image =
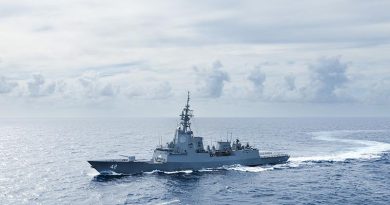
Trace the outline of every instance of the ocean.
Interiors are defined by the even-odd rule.
[[[219,140],[234,139],[238,138],[243,142],[247,142],[263,151],[272,151],[288,153],[291,157],[287,164],[253,167],[249,167],[237,165],[197,171],[187,170],[176,172],[152,172],[134,176],[101,176],[87,164],[87,159],[102,159],[117,158],[121,155],[135,155],[137,159],[150,159],[154,148],[158,145],[161,137],[165,143],[172,139],[178,121],[174,118],[88,118],[4,119],[0,120],[0,204],[385,204],[390,204],[390,118],[194,118],[192,126],[195,135],[204,137],[204,144],[212,144]]]

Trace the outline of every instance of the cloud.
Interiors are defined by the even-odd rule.
[[[372,104],[381,104],[390,105],[390,77],[386,78],[383,78],[373,83],[368,87],[370,87],[365,93],[363,98],[364,102]]]
[[[296,77],[292,74],[291,73],[287,75],[279,77],[281,81],[277,80],[274,81],[279,82],[281,83],[275,83],[271,88],[270,84],[266,89],[266,91],[263,98],[265,101],[276,102],[306,102],[306,99],[303,98],[303,93],[302,95],[301,89],[298,89],[296,83]]]
[[[320,103],[354,102],[359,101],[353,96],[356,92],[350,79],[347,74],[348,68],[348,64],[342,62],[340,57],[323,57],[310,64],[308,64],[305,72],[300,74],[297,79],[296,74],[281,75],[273,76],[269,83],[265,83],[266,79],[266,74],[258,67],[252,70],[247,78],[254,88],[250,96],[255,96],[265,102],[279,102]],[[359,100],[363,102],[364,98]]]
[[[170,99],[176,97],[175,92],[186,90],[194,91],[194,97],[204,97],[207,104],[213,102],[219,97],[222,104],[232,98],[236,104],[238,98],[243,102],[290,102],[304,104],[317,104],[356,103],[388,103],[390,62],[388,57],[390,37],[390,16],[388,11],[390,1],[380,0],[374,2],[346,0],[341,2],[334,0],[319,2],[304,0],[287,6],[279,1],[232,1],[218,0],[202,4],[177,0],[157,2],[151,5],[142,1],[119,1],[114,4],[108,1],[91,2],[87,0],[73,1],[62,1],[52,4],[49,0],[33,1],[21,1],[3,0],[0,4],[0,37],[0,77],[0,91],[3,106],[12,106],[18,101],[33,101],[38,107],[40,102],[57,103],[62,99],[75,107],[85,104],[89,105],[110,103],[125,104],[147,99]],[[325,58],[309,64],[315,57],[341,54],[342,58]],[[216,59],[221,60],[208,67],[203,65]],[[30,77],[35,73],[43,73],[43,76]],[[253,69],[256,64],[262,67]],[[197,64],[199,68],[190,69]]]
[[[128,73],[133,70],[138,70],[143,65],[143,61],[135,61],[133,62],[114,63],[114,64],[96,66],[92,67],[81,68],[79,69],[85,72],[83,73],[91,73],[95,72],[100,76],[105,76],[103,77],[118,75],[125,73]],[[149,69],[144,66],[142,68],[143,70],[147,70]]]
[[[128,88],[125,95],[130,99],[136,98],[138,97],[142,97],[144,95],[144,91],[140,88],[132,88],[130,89]]]
[[[9,93],[16,87],[18,86],[18,84],[14,82],[9,82],[9,80],[3,76],[0,76],[0,94],[4,94]]]
[[[43,75],[39,74],[33,75],[33,80],[26,81],[27,87],[27,92],[20,92],[23,93],[27,93],[28,96],[35,97],[53,96],[57,99],[63,99],[69,101],[70,104],[75,104],[70,101],[72,101],[83,104],[84,103],[90,104],[93,103],[109,103],[110,98],[119,97],[115,100],[123,100],[121,97],[145,99],[166,99],[174,96],[174,94],[170,83],[166,81],[140,82],[130,85],[127,73],[123,74],[123,76],[119,76],[120,74],[109,76],[102,75],[98,72],[88,71],[79,76],[68,78],[63,78],[56,80],[47,80]]]
[[[151,95],[152,98],[157,99],[165,99],[170,97],[173,96],[172,88],[170,84],[168,82],[164,82],[160,84],[159,84],[157,88],[153,89],[153,91]]]
[[[262,96],[263,94],[264,87],[264,83],[266,80],[266,75],[261,69],[259,66],[256,66],[250,73],[247,78],[252,84],[254,88],[255,95],[258,96]]]
[[[27,83],[29,95],[32,97],[42,97],[50,95],[54,93],[56,88],[56,83],[54,82],[46,82],[46,81],[43,75],[39,74],[35,74],[34,76],[33,74],[33,80]]]
[[[126,96],[131,99],[139,98],[140,99],[167,99],[173,96],[174,94],[172,90],[172,88],[169,82],[160,82],[162,83],[149,84],[148,86],[138,87],[133,87],[127,88]]]
[[[83,95],[88,98],[94,99],[104,97],[113,97],[117,95],[120,91],[120,87],[118,86],[113,85],[110,81],[104,80],[104,77],[100,77],[99,73],[93,72],[86,72],[81,75],[81,76],[77,78],[77,82],[82,86],[79,88],[74,88],[75,93],[77,93],[80,89],[81,91],[81,95]]]
[[[201,70],[196,67],[194,67],[194,69],[197,79],[200,84],[197,91],[200,96],[211,98],[219,98],[223,93],[224,84],[230,80],[228,73],[222,70],[223,66],[221,62],[219,61],[215,61],[212,66],[211,69],[205,70]]]
[[[207,19],[203,19],[194,23],[200,36],[204,38],[204,43],[245,43],[249,44],[264,43],[334,43],[373,44],[388,43],[390,31],[385,28],[390,19],[385,8],[389,6],[389,2],[383,1],[377,1],[374,5],[366,2],[345,1],[342,4],[336,1],[332,1],[325,3],[321,2],[303,1],[297,2],[293,5],[283,6],[280,1],[269,2],[253,1],[249,1],[244,3],[226,6],[224,11]],[[368,11],[370,17],[361,14],[362,11]],[[307,9],[304,11],[300,10],[303,8]]]
[[[118,91],[116,90],[118,89],[113,88],[112,84],[106,84],[100,91],[100,95],[103,96],[115,96]]]
[[[291,74],[284,77],[284,79],[285,85],[287,89],[287,90],[291,91],[296,89],[295,80],[296,79],[294,75]]]
[[[310,78],[310,83],[305,87],[301,89],[304,95],[309,101],[316,102],[337,102],[344,101],[348,100],[348,97],[339,93],[340,89],[344,88],[349,79],[346,72],[349,65],[341,62],[339,57],[324,57],[319,59],[313,64],[309,66]]]

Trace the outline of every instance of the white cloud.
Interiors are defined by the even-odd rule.
[[[364,90],[363,99],[362,97],[363,102],[373,104],[377,104],[390,105],[390,78],[383,78],[375,82],[370,85],[368,90]]]
[[[284,77],[284,80],[287,90],[291,91],[296,89],[295,80],[295,76],[291,75],[288,75]]]
[[[165,99],[173,96],[172,88],[170,84],[167,82],[162,82],[164,83],[160,83],[157,88],[154,88],[152,92],[151,97],[155,99]]]
[[[324,58],[326,57],[318,59],[314,64],[309,66],[310,78],[310,83],[305,88],[301,88],[304,95],[309,101],[318,102],[337,102],[341,101],[350,100],[348,96],[339,94],[340,89],[342,89],[348,82],[348,77],[346,72],[349,65],[341,62],[339,57],[332,57]]]
[[[279,83],[276,83],[272,86],[268,86],[265,91],[266,91],[263,97],[263,100],[273,102],[306,102],[307,99],[304,98],[302,93],[302,89],[298,89],[296,83],[296,77],[292,74],[288,74],[288,75],[280,77],[280,81]],[[275,80],[278,82],[279,80]]]
[[[88,107],[129,103],[141,100],[150,101],[145,107],[153,106],[154,99],[174,100],[187,90],[195,91],[194,98],[201,97],[204,102],[229,101],[284,103],[317,104],[333,106],[343,103],[373,104],[372,110],[376,109],[375,104],[389,104],[389,78],[390,28],[389,1],[342,1],[332,0],[324,2],[305,0],[288,5],[281,1],[230,1],[220,0],[198,4],[191,1],[170,0],[151,4],[142,1],[104,1],[72,0],[53,3],[49,0],[33,1],[24,0],[18,1],[5,0],[0,2],[0,77],[0,93],[3,106],[14,105],[16,101],[27,102],[39,107],[41,102],[54,103],[63,102],[75,107],[88,104]],[[325,58],[312,62],[320,56],[336,56],[342,57]],[[210,67],[204,66],[215,59],[220,59]],[[262,69],[251,69],[260,64]],[[193,64],[200,68],[192,69]]]
[[[256,66],[254,70],[251,71],[247,78],[252,84],[254,88],[254,92],[255,96],[262,96],[263,94],[264,87],[264,83],[266,80],[266,76],[264,72],[262,72],[259,66]]]
[[[118,91],[118,89],[113,88],[112,84],[108,84],[106,85],[100,90],[100,94],[103,96],[115,96]]]
[[[216,98],[220,97],[223,93],[224,84],[230,80],[228,73],[222,70],[223,66],[220,61],[215,61],[212,66],[211,69],[207,69],[201,70],[195,66],[194,69],[199,85],[197,91],[200,96],[212,98]]]
[[[39,74],[35,74],[34,76],[33,74],[33,80],[28,82],[28,90],[29,96],[34,97],[42,97],[50,95],[54,93],[56,88],[56,83],[54,82],[46,82],[46,81],[43,75]]]
[[[109,77],[101,77],[98,72],[89,71],[84,73],[80,77],[65,79],[64,82],[64,88],[62,94],[70,98],[75,98],[77,99],[89,101],[89,100],[98,102],[104,98],[111,98],[115,97],[120,94],[120,86],[116,82],[109,79]]]
[[[160,83],[150,83],[147,85],[140,87],[126,87],[127,91],[125,95],[130,99],[166,99],[171,97],[175,95],[174,94],[172,90],[172,88],[169,82],[162,82]]]
[[[352,79],[348,76],[349,66],[347,63],[343,63],[340,57],[322,57],[308,64],[306,70],[298,75],[290,73],[286,75],[280,74],[272,79],[270,83],[265,82],[266,74],[258,68],[251,71],[248,79],[254,88],[248,96],[258,96],[260,101],[269,102],[283,102],[306,103],[362,103],[385,102],[386,91],[389,86],[383,83],[383,80],[372,86],[367,86],[364,81],[360,81],[357,79]],[[370,93],[369,95],[363,93]]]
[[[9,93],[16,87],[17,87],[18,84],[14,82],[9,82],[9,80],[7,80],[4,76],[0,76],[0,94],[4,94]]]

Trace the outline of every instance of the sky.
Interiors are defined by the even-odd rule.
[[[390,117],[390,0],[339,0],[317,1],[310,0],[294,1],[264,1],[260,0],[246,1],[217,0],[209,1],[187,1],[183,0],[147,1],[118,0],[114,1],[70,0],[17,0],[1,0],[0,5],[0,117],[177,117],[185,103],[187,91],[191,91],[191,107],[197,117]]]

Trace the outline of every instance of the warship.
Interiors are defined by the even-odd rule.
[[[182,111],[179,126],[176,128],[173,140],[164,146],[160,145],[154,151],[152,159],[148,160],[136,160],[134,156],[127,156],[121,159],[93,160],[88,161],[92,168],[96,169],[100,174],[105,175],[115,174],[126,175],[140,174],[146,172],[159,171],[168,172],[186,170],[197,170],[219,168],[225,166],[233,165],[256,166],[270,164],[278,164],[287,162],[289,158],[288,154],[269,152],[261,152],[247,143],[244,145],[239,139],[227,141],[218,141],[215,146],[210,147],[209,144],[205,150],[203,143],[203,137],[195,136],[191,128],[191,124],[190,120],[194,116],[189,104],[190,96],[188,91],[187,101],[185,106]]]

